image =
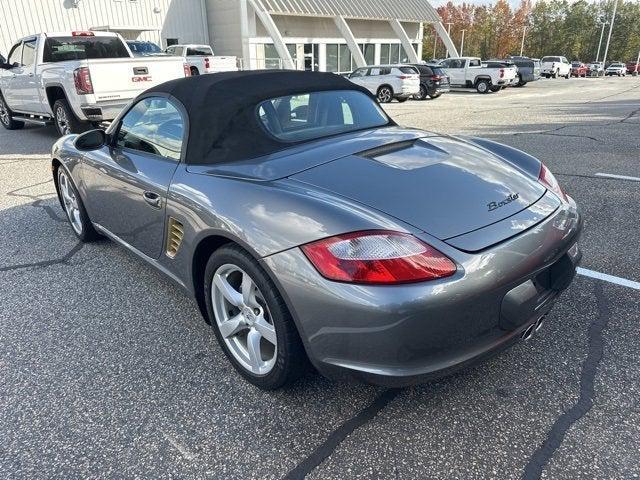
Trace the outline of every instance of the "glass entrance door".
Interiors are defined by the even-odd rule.
[[[309,44],[304,44],[304,69],[307,71],[319,71],[319,44]]]

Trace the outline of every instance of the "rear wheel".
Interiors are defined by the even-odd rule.
[[[414,95],[414,99],[415,98],[419,100],[424,100],[427,98],[428,94],[428,92],[426,86],[421,84],[420,86],[420,90],[418,94]]]
[[[24,122],[14,120],[12,117],[12,111],[10,110],[1,94],[0,95],[0,121],[5,129],[9,130],[13,130],[20,129],[24,127]]]
[[[436,94],[430,95],[431,100],[432,99],[436,99],[440,97],[441,95],[441,93]]]
[[[91,127],[90,123],[81,121],[76,117],[66,99],[59,99],[53,104],[54,121],[56,128],[61,136],[63,136],[74,133],[82,133]]]
[[[399,103],[403,103],[407,101],[408,99],[408,97],[398,97],[397,100]]]
[[[476,84],[476,89],[478,93],[480,93],[485,94],[489,92],[490,88],[490,82],[487,80],[482,79],[484,80],[479,80]]]
[[[382,86],[378,89],[377,94],[377,98],[378,102],[383,103],[390,103],[393,98],[393,92],[391,88],[387,86]]]
[[[500,86],[493,85],[490,87],[490,91],[493,92],[497,92],[501,90],[503,88]]]
[[[199,75],[199,70],[195,67],[191,67],[191,76],[195,76]]]
[[[273,390],[292,382],[304,372],[307,362],[303,346],[287,306],[274,284],[255,259],[237,245],[221,247],[211,255],[205,269],[204,290],[206,311],[219,343],[236,370],[251,383],[265,390]]]

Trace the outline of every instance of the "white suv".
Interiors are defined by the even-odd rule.
[[[541,75],[548,78],[557,78],[561,76],[569,79],[571,72],[571,64],[564,56],[546,56],[541,59]]]
[[[626,65],[622,63],[614,62],[606,69],[606,76],[611,76],[615,75],[620,76],[626,76],[627,71],[626,66]]]
[[[414,67],[405,65],[383,65],[381,66],[370,66],[357,69],[348,76],[351,81],[366,88],[375,95],[380,103],[388,103],[394,98],[401,102],[405,101],[412,96],[418,94],[420,89],[420,78],[418,72]]]

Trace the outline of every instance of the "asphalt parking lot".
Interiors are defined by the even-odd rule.
[[[384,107],[398,123],[441,132],[483,136],[520,148],[543,159],[584,210],[586,225],[582,240],[584,273],[597,272],[628,280],[627,286],[581,274],[556,305],[539,335],[480,365],[429,384],[397,391],[362,385],[336,384],[312,373],[287,390],[267,394],[239,379],[194,305],[164,277],[109,241],[79,246],[55,198],[48,153],[56,137],[54,128],[27,127],[24,131],[0,131],[0,478],[292,478],[339,479],[635,478],[640,476],[640,283],[640,78],[626,78],[546,80],[488,95],[457,91],[433,101],[394,103]]]

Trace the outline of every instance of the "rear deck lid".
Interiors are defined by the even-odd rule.
[[[296,174],[292,178],[357,201],[404,221],[442,240],[446,240],[501,221],[527,208],[538,201],[545,194],[545,188],[520,170],[482,148],[451,137],[437,136],[398,143],[347,156]]]

